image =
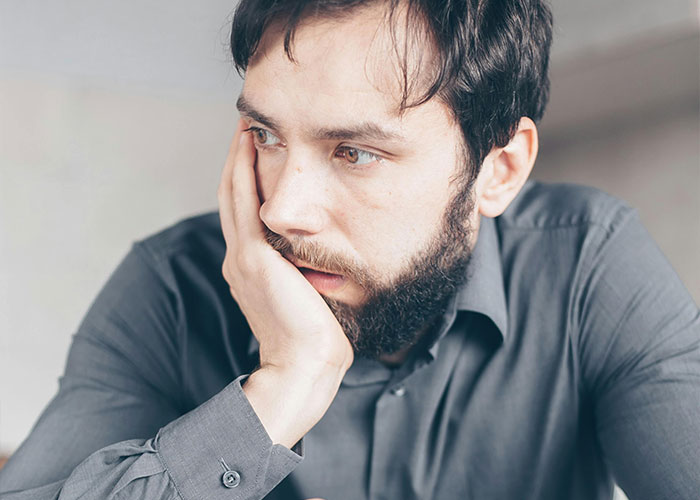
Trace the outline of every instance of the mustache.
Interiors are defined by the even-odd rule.
[[[265,227],[265,238],[268,244],[286,258],[292,257],[316,268],[325,270],[332,273],[346,276],[363,288],[368,289],[376,288],[379,284],[377,280],[367,268],[354,259],[336,252],[331,251],[316,242],[304,240],[300,237],[289,239]]]

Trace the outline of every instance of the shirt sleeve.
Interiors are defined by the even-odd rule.
[[[700,494],[700,319],[697,306],[678,277],[639,220],[635,211],[627,208],[619,213],[612,227],[605,230],[588,261],[579,304],[580,331],[579,346],[581,369],[586,389],[592,398],[598,439],[603,456],[618,483],[631,500],[658,499],[697,499]]]
[[[247,375],[241,375],[208,401],[188,412],[182,411],[180,375],[177,368],[179,353],[176,336],[179,327],[177,298],[158,270],[158,263],[147,249],[137,243],[114,272],[92,305],[74,337],[58,392],[33,428],[29,436],[0,472],[0,499],[5,500],[79,499],[83,500],[152,499],[172,500],[221,499],[229,500],[262,498],[302,461],[303,453],[301,442],[292,450],[272,442],[243,392],[241,385]]]

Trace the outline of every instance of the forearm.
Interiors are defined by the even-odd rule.
[[[114,500],[124,498],[145,498],[157,500],[191,500],[206,498],[212,500],[261,499],[288,474],[303,458],[281,445],[273,444],[248,401],[240,385],[243,377],[239,377],[211,399],[162,428],[154,438],[119,442],[96,451],[77,466],[68,477],[58,482],[49,478],[43,485],[36,479],[41,473],[41,463],[46,460],[59,460],[61,450],[52,450],[50,444],[43,447],[55,456],[22,456],[22,449],[0,473],[0,496],[3,500],[48,499]],[[239,481],[233,488],[223,482],[224,469],[222,462],[238,475]]]
[[[4,500],[41,500],[56,499],[63,500],[80,499],[89,500],[122,498],[124,494],[130,498],[174,499],[179,497],[175,488],[164,467],[157,456],[152,439],[140,439],[116,443],[97,451],[81,462],[67,478],[37,486],[35,480],[29,487],[20,487],[21,479],[17,477],[17,471],[8,470],[0,476],[0,497]],[[11,485],[12,491],[6,491],[5,485]],[[31,476],[32,471],[27,470],[25,475]],[[50,459],[44,456],[43,460]]]

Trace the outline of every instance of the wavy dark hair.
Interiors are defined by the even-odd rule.
[[[399,112],[419,105],[434,97],[441,99],[450,109],[463,134],[467,158],[467,182],[474,180],[485,157],[493,147],[504,147],[514,135],[521,117],[530,117],[536,124],[542,118],[549,95],[548,63],[552,36],[552,16],[545,0],[246,0],[241,0],[232,19],[231,50],[236,69],[243,76],[266,29],[274,22],[282,23],[284,34],[284,49],[290,60],[294,61],[292,48],[295,31],[301,21],[308,17],[327,19],[340,19],[350,11],[372,4],[385,3],[388,21],[393,20],[399,6],[405,7],[403,22],[408,35],[400,43],[396,36],[395,23],[389,21],[402,84],[402,93]],[[418,80],[417,74],[411,71],[409,47],[420,47],[426,36],[436,51],[430,63],[431,81]]]

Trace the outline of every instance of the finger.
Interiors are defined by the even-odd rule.
[[[237,234],[258,239],[264,234],[263,225],[259,215],[260,209],[260,202],[258,194],[255,170],[256,152],[252,142],[251,133],[243,132],[241,136],[232,166],[232,191],[234,223]]]
[[[223,234],[226,242],[229,247],[233,244],[233,239],[235,235],[235,227],[233,215],[232,188],[232,171],[236,153],[242,132],[246,125],[243,119],[239,119],[235,134],[230,146],[226,161],[222,173],[217,193],[219,208],[219,215]]]

